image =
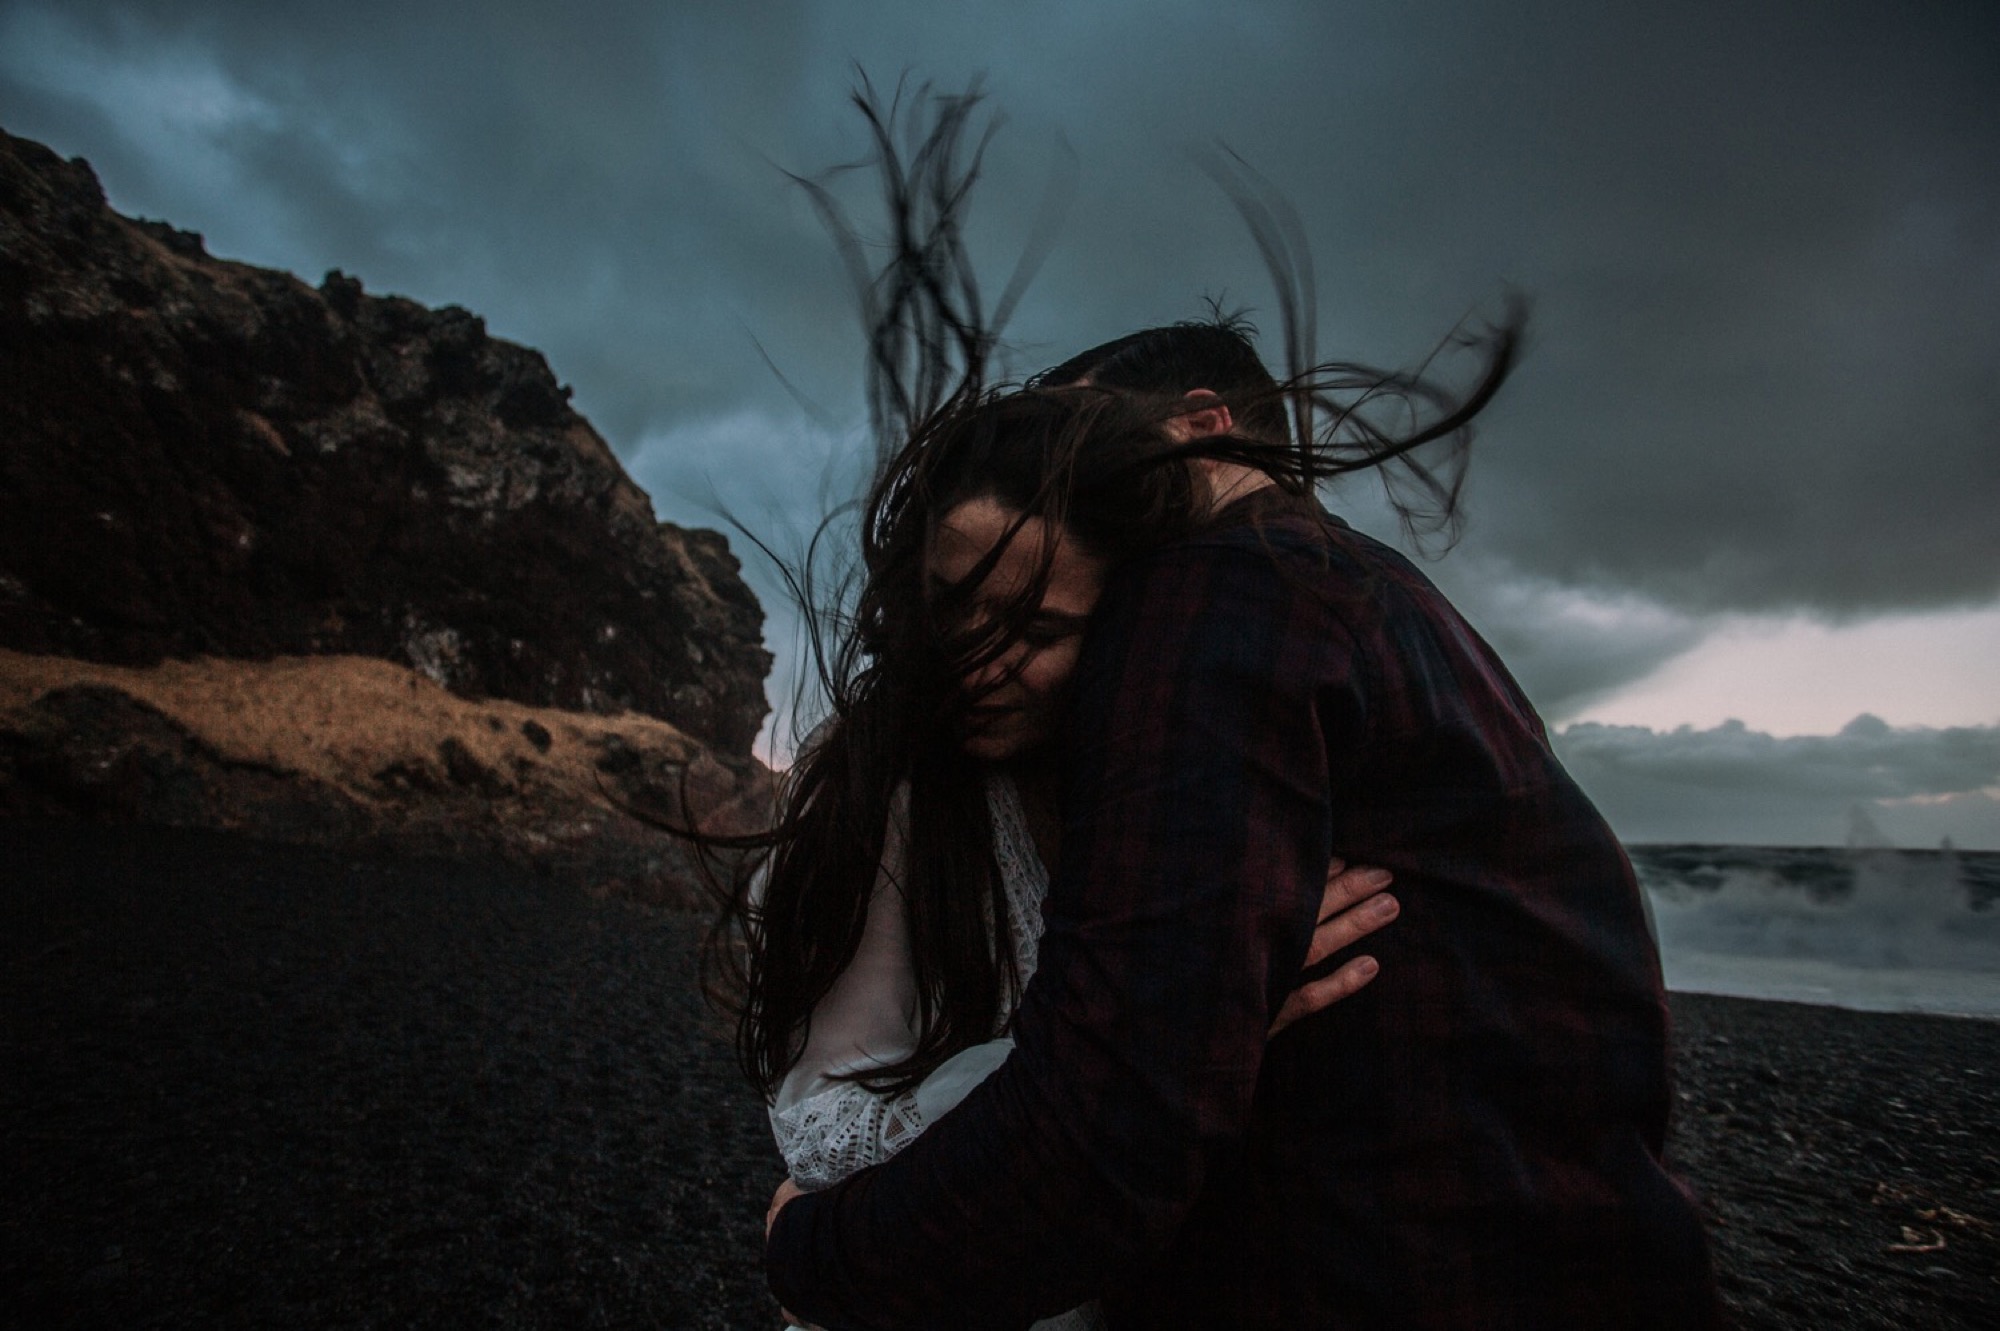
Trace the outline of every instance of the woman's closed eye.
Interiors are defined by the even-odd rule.
[[[1079,636],[1087,624],[1085,617],[1045,611],[1033,615],[1022,631],[1022,640],[1034,647],[1049,647]]]

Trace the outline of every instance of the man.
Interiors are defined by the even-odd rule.
[[[1551,755],[1540,720],[1490,650],[1411,564],[1244,462],[1255,450],[1220,448],[1196,464],[1208,497],[1207,525],[1119,569],[1101,599],[1078,672],[1065,791],[1062,866],[1046,902],[1040,969],[1021,1002],[1009,1062],[901,1155],[830,1190],[789,1200],[773,1216],[766,1261],[784,1306],[825,1327],[1018,1327],[1096,1296],[1113,1327],[1710,1327],[1717,1317],[1705,1242],[1693,1204],[1660,1163],[1669,1093],[1664,994],[1637,887],[1615,838]],[[1053,370],[1043,381],[1185,396],[1171,438],[1283,438],[1283,408],[1253,350],[1232,328],[1210,325],[1134,334]],[[1393,871],[1404,908],[1396,929],[1370,943],[1383,968],[1371,988],[1267,1042],[1263,1036],[1308,948],[1325,863],[1335,854]]]

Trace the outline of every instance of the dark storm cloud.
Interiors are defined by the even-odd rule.
[[[796,139],[815,165],[853,147],[849,139],[793,132],[786,96],[750,96],[758,80],[783,90],[793,79],[797,9],[758,6],[765,32],[745,33],[724,18],[642,3],[597,7],[595,23],[562,6],[489,5],[470,23],[461,7],[434,5],[84,5],[8,7],[30,34],[59,36],[58,62],[79,47],[96,53],[86,89],[36,87],[34,58],[10,60],[4,90],[9,127],[23,133],[21,109],[62,149],[91,155],[115,200],[208,232],[217,252],[307,269],[341,266],[377,288],[475,307],[500,332],[548,351],[560,375],[577,380],[598,426],[624,444],[649,420],[714,409],[771,387],[742,327],[764,305],[815,328],[852,324],[821,244],[761,150],[783,153]],[[155,85],[177,78],[228,90],[227,107],[179,104]],[[107,124],[106,106],[124,100],[130,120]]]
[[[1872,834],[1877,824],[1916,842],[1951,836],[1961,845],[2000,847],[2000,727],[1895,728],[1864,714],[1832,736],[1774,737],[1732,721],[1706,731],[1683,727],[1667,732],[1628,726],[1574,724],[1557,735],[1556,752],[1622,835],[1633,841],[1700,840],[1821,844],[1838,841],[1859,807],[1867,811],[1858,822]]]
[[[1498,652],[1539,709],[1549,716],[1570,716],[1702,641],[1705,629],[1698,619],[1635,596],[1594,597],[1472,552],[1461,552],[1427,569]]]
[[[1993,599],[2000,585],[2000,191],[2000,22],[1991,6],[1384,4],[1024,4],[975,9],[912,3],[355,5],[0,0],[0,123],[93,158],[117,204],[208,232],[216,251],[317,273],[338,265],[380,289],[477,309],[497,332],[543,349],[597,425],[652,487],[762,486],[809,518],[824,450],[758,357],[754,337],[814,404],[849,420],[858,398],[853,313],[828,247],[778,168],[814,169],[855,155],[862,135],[844,100],[856,60],[887,83],[906,67],[951,88],[981,73],[1009,121],[980,202],[978,240],[999,273],[1026,232],[1058,144],[1070,144],[1083,173],[1066,231],[1013,331],[1022,370],[1142,323],[1188,316],[1206,293],[1259,305],[1268,289],[1242,228],[1184,150],[1220,137],[1281,183],[1307,220],[1319,264],[1324,353],[1407,364],[1511,281],[1537,297],[1533,354],[1492,415],[1474,467],[1472,537],[1440,573],[1548,703],[1582,700],[1636,677],[1697,639],[1708,611],[1795,609],[1830,617]]]
[[[1616,770],[1649,779],[1696,784],[1716,790],[1779,791],[1839,800],[1942,796],[2000,786],[2000,727],[1896,728],[1865,714],[1831,736],[1774,737],[1730,721],[1707,731],[1684,727],[1663,734],[1641,727],[1576,724],[1563,731],[1563,750],[1568,760],[1605,771]]]

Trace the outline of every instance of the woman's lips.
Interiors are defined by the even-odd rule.
[[[1021,710],[1018,706],[993,704],[977,704],[968,707],[965,714],[968,724],[975,728],[987,728],[1016,714]]]

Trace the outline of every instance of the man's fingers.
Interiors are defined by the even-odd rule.
[[[1330,867],[1319,914],[1324,919],[1379,892],[1393,881],[1393,876],[1388,870],[1371,867],[1347,867],[1337,858]]]
[[[1339,859],[1331,864],[1317,923],[1305,965],[1315,965],[1394,920],[1400,912],[1400,902],[1382,890],[1392,881],[1392,874],[1379,868],[1348,869]],[[1274,1035],[1296,1021],[1352,995],[1373,979],[1380,968],[1374,957],[1353,957],[1329,975],[1303,984],[1288,995],[1269,1033]]]
[[[1327,977],[1302,985],[1288,996],[1270,1030],[1270,1035],[1274,1036],[1295,1021],[1319,1011],[1354,994],[1369,983],[1379,971],[1379,966],[1373,957],[1363,956],[1349,960]]]
[[[1315,930],[1306,961],[1309,968],[1394,920],[1400,912],[1400,904],[1395,897],[1383,892],[1378,887],[1373,889],[1374,895],[1322,919]],[[1328,896],[1332,896],[1333,888],[1329,885]]]

